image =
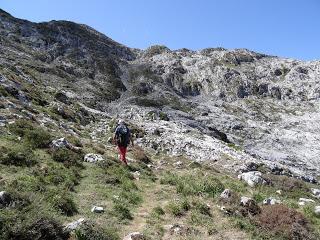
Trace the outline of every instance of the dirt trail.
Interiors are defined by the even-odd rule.
[[[123,227],[123,234],[125,235],[131,232],[143,232],[145,229],[147,225],[147,220],[149,215],[155,207],[159,206],[162,207],[166,205],[168,201],[169,200],[163,200],[159,199],[158,194],[163,188],[163,186],[158,182],[146,183],[142,181],[138,180],[137,180],[136,184],[143,193],[143,201],[140,207],[136,209],[133,213],[133,215],[134,219],[127,225]]]

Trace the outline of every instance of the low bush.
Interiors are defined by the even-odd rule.
[[[101,227],[97,226],[93,223],[89,222],[84,223],[80,228],[75,231],[75,238],[78,240],[116,240],[120,239],[120,238],[116,230],[117,229],[112,228],[102,229]]]
[[[50,142],[52,141],[53,137],[47,130],[41,127],[35,126],[30,120],[21,119],[17,120],[13,124],[9,125],[9,130],[15,134],[23,138],[24,141],[32,147],[35,148],[43,148],[48,147]]]
[[[175,201],[171,201],[167,206],[168,211],[173,215],[176,217],[180,217],[184,215],[184,214],[190,210],[191,206],[187,199],[185,199],[183,200]]]
[[[71,166],[79,167],[83,167],[82,160],[83,162],[83,153],[81,153],[75,152],[66,148],[62,148],[60,149],[54,150],[52,153],[52,157],[54,161],[63,163],[66,167],[73,167]]]
[[[65,191],[56,189],[58,190],[54,190],[48,193],[48,200],[56,210],[62,214],[62,215],[71,216],[77,213],[78,213],[77,207],[74,201],[71,194]]]
[[[69,239],[69,233],[66,232],[63,227],[59,222],[54,219],[50,217],[44,216],[33,218],[28,217],[23,214],[16,215],[4,218],[0,218],[0,239],[20,240],[35,239],[46,239],[65,240]]]
[[[169,173],[166,174],[164,178],[161,179],[161,183],[164,184],[168,184],[176,186],[177,192],[185,196],[192,195],[207,195],[211,197],[215,197],[217,194],[221,193],[224,189],[224,187],[222,183],[216,178],[212,176],[207,176],[203,175],[201,172],[196,175],[191,175],[193,174],[187,175],[179,176]]]
[[[130,211],[127,207],[120,204],[115,204],[113,207],[113,213],[118,219],[122,221],[123,220],[132,220],[133,218],[133,217]]]
[[[47,131],[42,128],[34,128],[36,129],[26,131],[25,138],[27,142],[31,144],[31,146],[35,147],[36,148],[47,148],[53,139],[52,135]]]
[[[133,149],[133,156],[135,160],[142,162],[147,164],[151,162],[149,158],[144,151],[140,146],[135,146]]]
[[[165,215],[165,211],[159,206],[158,206],[152,209],[153,214],[154,212],[155,214],[160,216],[161,215]]]
[[[306,218],[300,213],[293,209],[291,209],[281,204],[277,205],[273,205],[263,206],[261,213],[255,217],[255,221],[258,226],[274,235],[282,236],[286,239],[313,239],[310,232],[309,224]]]
[[[28,145],[21,143],[22,144],[15,143],[8,147],[1,147],[0,163],[7,165],[24,166],[31,166],[36,164],[37,162],[35,154],[33,152],[32,147],[31,149]]]

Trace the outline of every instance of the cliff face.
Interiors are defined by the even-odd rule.
[[[62,115],[66,121],[66,125],[76,122],[92,127],[91,134],[95,134],[104,124],[103,120],[89,116],[96,114],[108,117],[124,117],[146,129],[146,135],[137,141],[156,152],[165,151],[173,155],[182,154],[203,161],[217,161],[219,166],[234,169],[241,168],[246,161],[257,161],[271,165],[275,164],[289,169],[295,174],[303,176],[307,173],[315,176],[319,174],[320,164],[318,160],[320,149],[318,142],[320,127],[319,99],[320,95],[320,61],[307,62],[280,58],[257,53],[244,49],[229,50],[221,48],[213,48],[196,51],[182,49],[173,51],[163,46],[154,46],[145,50],[131,49],[118,43],[87,26],[65,21],[53,21],[45,23],[34,23],[14,18],[2,10],[0,16],[0,51],[1,117],[4,125],[20,116],[32,116],[41,122],[44,118],[53,118],[45,109],[51,109],[53,113]],[[160,136],[154,134],[154,130],[160,130]]]

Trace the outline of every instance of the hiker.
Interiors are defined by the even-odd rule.
[[[118,147],[119,152],[120,156],[120,160],[126,165],[127,165],[126,154],[127,151],[127,147],[131,141],[133,147],[133,140],[131,136],[130,130],[127,126],[124,120],[120,119],[116,128],[114,135],[113,140],[116,144]]]

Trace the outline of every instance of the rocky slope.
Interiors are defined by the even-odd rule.
[[[105,112],[110,117],[123,117],[134,121],[146,130],[147,134],[140,142],[146,146],[168,151],[174,154],[185,154],[202,161],[218,160],[222,154],[240,166],[246,161],[258,161],[288,168],[296,175],[312,175],[316,178],[320,168],[318,157],[320,150],[318,143],[319,129],[320,61],[306,62],[269,56],[244,49],[227,50],[222,48],[212,48],[196,51],[181,49],[173,51],[163,46],[153,46],[146,50],[131,49],[117,43],[87,26],[64,21],[54,21],[38,24],[14,18],[2,10],[0,16],[1,86],[17,99],[21,105],[30,105],[34,103],[55,108],[58,113],[68,115],[65,110],[72,104],[84,104],[80,109],[87,107]],[[161,128],[161,139],[153,134],[154,128]],[[158,121],[159,113],[164,114],[169,122]],[[91,121],[82,119],[83,124]],[[6,119],[12,117],[9,113]]]

